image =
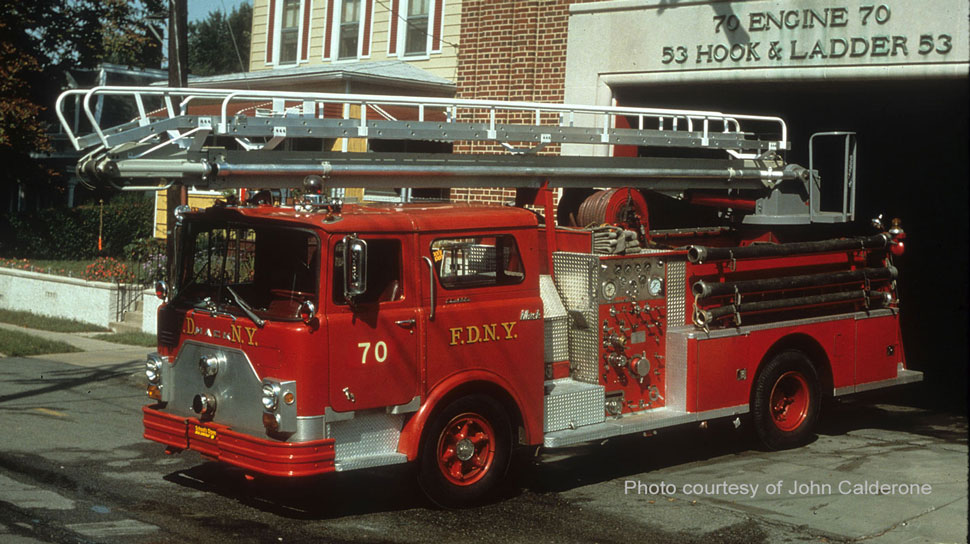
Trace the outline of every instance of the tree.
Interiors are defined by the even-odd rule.
[[[251,4],[243,4],[232,10],[228,17],[221,11],[211,11],[205,19],[198,22],[189,23],[188,31],[189,59],[189,72],[194,75],[201,76],[215,75],[245,71],[248,69],[252,18],[253,11]]]
[[[137,3],[120,0],[111,0],[106,3],[107,11],[103,32],[103,46],[102,61],[110,63],[142,68],[160,68],[163,57],[163,44],[160,39],[164,33],[165,22],[168,12],[168,0],[141,0]]]
[[[54,131],[53,105],[57,96],[66,84],[66,75],[69,70],[90,69],[109,59],[112,50],[127,48],[132,54],[147,56],[142,62],[131,62],[138,66],[159,65],[161,49],[149,43],[146,16],[149,10],[159,9],[165,0],[144,0],[137,2],[122,0],[0,0],[0,97],[0,161],[4,166],[0,173],[0,199],[10,198],[19,184],[29,184],[40,192],[45,192],[44,185],[56,189],[63,189],[57,182],[55,174],[30,157],[31,153],[50,150],[49,134]]]

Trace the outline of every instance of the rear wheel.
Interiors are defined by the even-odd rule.
[[[756,382],[752,400],[752,412],[755,428],[760,440],[767,448],[776,450],[796,447],[807,443],[814,435],[814,428],[818,417],[820,401],[817,373],[808,357],[802,351],[788,350],[778,354],[762,369]]]
[[[503,479],[508,467],[511,448],[511,431],[509,419],[501,404],[489,397],[478,395],[458,398],[435,415],[426,430],[422,440],[418,478],[421,487],[432,501],[443,507],[461,507],[475,504],[488,496]]]

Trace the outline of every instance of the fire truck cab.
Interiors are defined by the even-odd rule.
[[[184,215],[178,229],[178,275],[159,317],[160,348],[154,385],[162,404],[145,409],[146,435],[173,448],[192,449],[265,474],[304,475],[415,460],[422,448],[455,448],[455,453],[440,452],[439,462],[455,461],[440,476],[466,486],[507,462],[512,437],[530,445],[542,443],[543,350],[542,301],[540,296],[537,216],[523,209],[454,205],[352,206],[337,214],[299,213],[270,206],[213,209]],[[428,426],[434,427],[448,444],[426,444]],[[473,405],[481,413],[446,416],[457,407]]]

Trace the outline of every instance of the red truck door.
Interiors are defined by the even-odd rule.
[[[518,243],[512,233],[457,234],[421,234],[418,244],[422,255],[430,259],[432,270],[422,265],[422,292],[427,308],[431,306],[431,289],[435,290],[434,319],[427,324],[427,382],[429,389],[449,376],[461,371],[482,370],[506,380],[521,394],[531,393],[526,409],[540,413],[543,376],[543,335],[542,306],[538,291],[538,260],[533,246]],[[523,241],[534,242],[533,236],[523,236]]]
[[[416,293],[411,292],[414,288],[413,278],[408,277],[413,268],[404,264],[414,261],[407,237],[388,235],[361,235],[361,239],[367,242],[367,291],[355,299],[353,306],[344,302],[343,289],[342,235],[335,235],[330,244],[331,263],[327,318],[329,330],[330,390],[331,405],[335,411],[351,411],[409,403],[418,393],[419,374]]]

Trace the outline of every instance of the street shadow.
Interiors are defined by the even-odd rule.
[[[537,457],[534,450],[517,450],[510,470],[509,485],[490,502],[478,508],[481,513],[509,507],[502,502],[519,505],[556,501],[555,494],[586,486],[730,456],[760,458],[764,451],[747,421],[737,430],[729,420],[711,421],[705,430],[693,424],[665,430],[653,437],[627,436],[555,450],[544,450]],[[439,510],[424,497],[417,485],[411,465],[400,465],[295,479],[256,476],[250,480],[243,470],[219,463],[207,462],[170,473],[164,479],[183,487],[221,496],[261,511],[292,519],[307,520],[329,520],[368,514],[408,511],[408,516],[439,516],[443,521],[454,517],[447,511]],[[891,395],[862,396],[824,406],[818,432],[819,436],[837,436],[864,429],[881,429],[927,436],[949,442],[966,443],[967,417],[945,412],[892,404]]]
[[[126,378],[139,368],[141,361],[131,361],[103,367],[95,368],[77,367],[38,369],[37,377],[29,378],[4,378],[5,384],[23,387],[22,391],[0,395],[0,404],[11,401],[39,396],[54,392],[79,388],[93,384],[119,378]]]
[[[446,520],[452,517],[451,511],[439,509],[424,497],[417,484],[412,465],[399,465],[294,479],[259,476],[248,477],[244,470],[215,462],[206,462],[189,468],[170,472],[163,479],[180,486],[218,495],[255,509],[291,519],[310,520],[329,520],[352,516],[410,510],[409,515],[427,515]],[[620,437],[599,443],[558,450],[535,457],[524,449],[515,453],[506,486],[489,501],[477,507],[483,512],[505,508],[501,503],[511,500],[514,505],[520,497],[531,503],[552,500],[552,493],[644,472],[746,451],[754,447],[754,440],[747,440],[747,433],[735,430],[729,422],[700,431],[694,425],[687,429],[674,429],[664,436],[647,439],[640,437]],[[454,516],[463,516],[457,510]]]
[[[216,462],[208,462],[186,469],[173,472],[165,476],[165,480],[180,486],[218,495],[249,507],[290,519],[311,520],[334,519],[372,513],[397,511],[421,507],[432,507],[419,490],[410,466],[402,465],[291,479],[258,475],[250,476],[243,470]]]

